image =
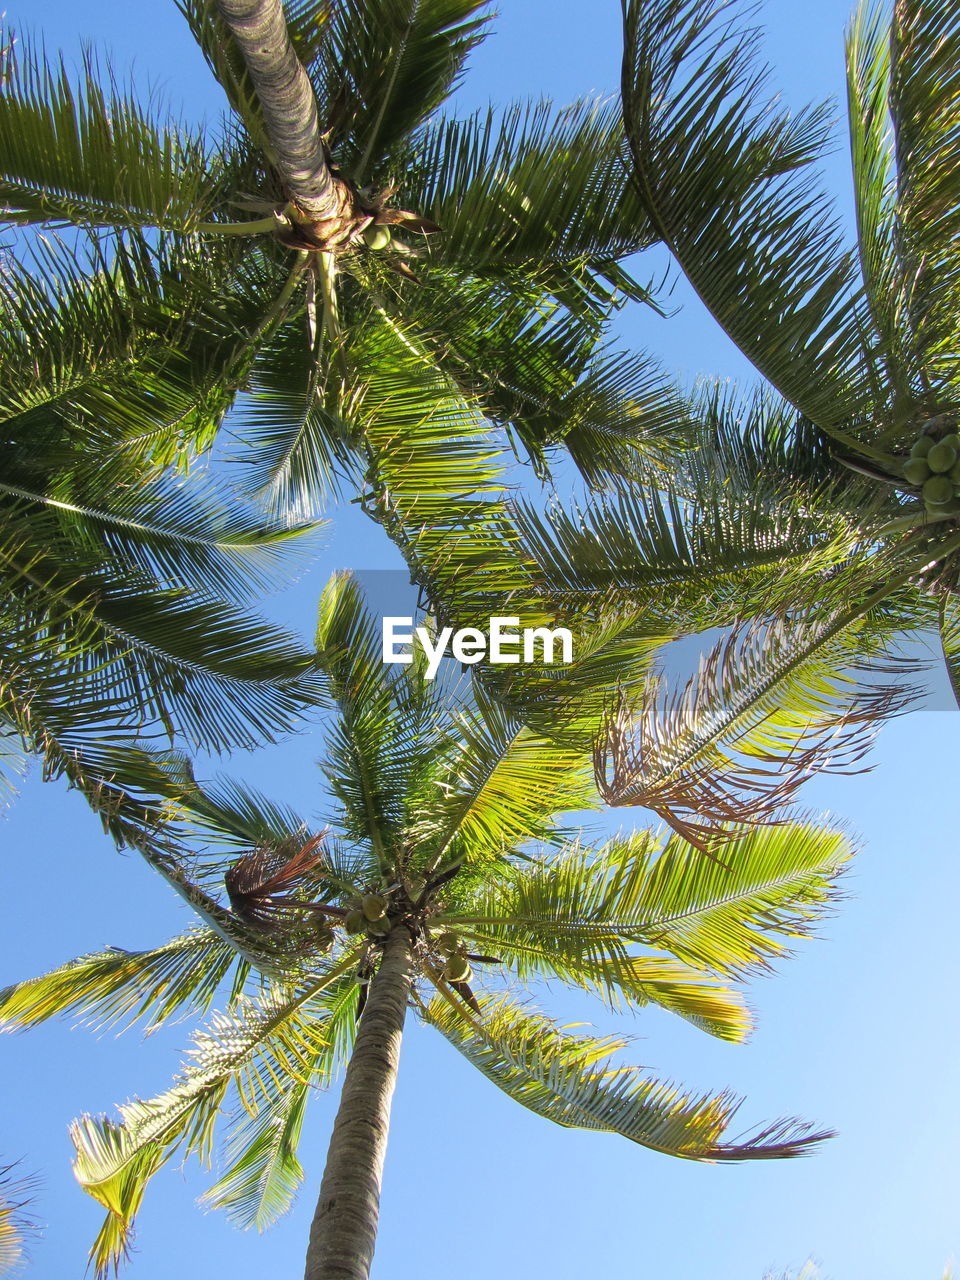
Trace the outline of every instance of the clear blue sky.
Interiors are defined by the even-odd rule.
[[[946,1262],[959,1253],[957,1156],[960,1144],[957,1098],[955,775],[960,717],[923,711],[885,729],[867,776],[816,781],[806,791],[806,804],[844,816],[866,845],[836,917],[778,975],[753,986],[758,1031],[748,1047],[722,1045],[659,1013],[636,1021],[633,1059],[697,1087],[730,1086],[747,1095],[743,1126],[788,1112],[837,1128],[840,1136],[814,1158],[791,1163],[723,1168],[670,1161],[611,1137],[560,1130],[511,1103],[432,1033],[413,1027],[405,1042],[385,1184],[375,1276],[382,1280],[619,1277],[652,1280],[757,1280],[815,1257],[831,1280],[938,1280]],[[187,911],[133,856],[115,853],[80,800],[33,777],[1,828],[6,874],[0,904],[0,983],[23,978],[106,943],[136,948],[156,944],[187,923]],[[175,1070],[189,1027],[173,1027],[148,1039],[99,1037],[60,1023],[2,1042],[0,1150],[43,1173],[38,1214],[47,1225],[29,1274],[59,1280],[78,1278],[101,1211],[71,1181],[66,1125],[80,1110],[105,1111],[134,1093],[149,1097]],[[164,1169],[148,1192],[129,1275],[136,1280],[223,1274],[239,1280],[298,1275],[336,1097],[320,1095],[311,1110],[301,1151],[308,1179],[297,1207],[269,1234],[243,1234],[193,1204],[210,1180],[195,1164]],[[460,102],[467,107],[533,92],[565,100],[590,90],[614,91],[619,72],[619,5],[614,1],[504,0],[494,35],[476,56]],[[109,43],[121,70],[133,65],[139,82],[164,90],[189,116],[216,115],[218,98],[173,4],[130,5],[114,0],[47,0],[43,6],[8,0],[8,22],[41,23],[49,44],[75,53],[83,36]],[[776,79],[790,102],[842,91],[841,47],[849,0],[774,1],[764,9]],[[624,338],[656,350],[688,380],[701,373],[748,378],[743,360],[678,287],[681,314],[665,322],[642,310],[624,317]],[[335,527],[311,577],[270,608],[309,632],[315,594],[332,567],[392,567],[397,555],[351,508],[331,513]],[[231,766],[308,813],[321,809],[315,737]],[[558,996],[551,1008],[614,1029],[602,1013]],[[828,173],[847,208],[843,138]],[[650,275],[664,263],[651,255]]]

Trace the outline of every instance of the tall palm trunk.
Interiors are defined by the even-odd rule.
[[[312,226],[314,237],[326,248],[348,238],[359,225],[370,221],[361,210],[356,210],[352,189],[331,172],[322,138],[314,90],[289,37],[281,0],[217,0],[218,10],[240,49],[255,89],[274,156],[274,160],[289,197]]]
[[[311,1230],[304,1280],[366,1280],[372,1263],[378,1223],[380,1188],[404,1020],[411,980],[412,940],[408,930],[400,924],[388,936],[380,965],[370,985],[369,996],[360,1022],[327,1155],[327,1161]]]

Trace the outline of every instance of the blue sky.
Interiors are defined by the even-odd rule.
[[[758,1280],[816,1257],[831,1280],[937,1280],[960,1246],[956,1212],[960,1137],[955,1079],[959,1045],[956,1012],[954,776],[960,721],[954,713],[916,712],[884,730],[867,775],[815,781],[805,791],[805,805],[841,816],[865,844],[837,913],[797,957],[751,990],[758,1031],[745,1048],[718,1043],[656,1012],[625,1028],[637,1037],[631,1059],[699,1088],[731,1087],[747,1096],[743,1125],[794,1113],[837,1129],[839,1136],[814,1158],[790,1163],[724,1168],[670,1161],[611,1137],[561,1130],[512,1104],[432,1033],[412,1027],[404,1047],[385,1182],[375,1277],[405,1280],[604,1276],[677,1280]],[[187,923],[187,911],[133,855],[117,855],[79,799],[33,777],[0,829],[7,871],[0,903],[0,983],[26,977],[103,944],[137,947],[156,944]],[[42,1172],[38,1216],[47,1224],[29,1273],[38,1277],[78,1278],[101,1212],[71,1180],[66,1125],[80,1111],[106,1112],[129,1096],[159,1091],[176,1068],[189,1026],[177,1026],[149,1038],[96,1036],[61,1023],[3,1041],[0,1066],[5,1105],[0,1121],[0,1152]],[[296,1209],[266,1235],[242,1234],[193,1203],[211,1179],[194,1164],[163,1169],[148,1192],[129,1274],[133,1280],[221,1272],[236,1280],[299,1274],[336,1096],[320,1095],[311,1108],[300,1156],[308,1178]],[[615,0],[581,4],[503,0],[492,38],[478,52],[459,100],[463,109],[532,92],[566,100],[588,91],[613,92],[619,76],[619,7]],[[75,53],[83,36],[109,43],[117,66],[168,95],[187,115],[216,117],[218,95],[173,3],[149,5],[150,24],[132,22],[149,8],[104,0],[47,0],[41,9],[11,0],[7,21],[41,24],[49,45]],[[764,9],[776,82],[791,103],[842,92],[842,39],[848,0],[810,0],[801,6],[775,0]],[[750,369],[679,284],[672,296],[681,313],[665,321],[640,308],[622,317],[623,339],[652,349],[689,381],[700,373],[749,379]],[[309,633],[313,600],[332,567],[395,567],[399,560],[377,531],[352,508],[330,512],[334,524],[309,578],[267,607]],[[252,759],[238,757],[228,766],[308,813],[321,810],[316,739],[308,736]],[[623,1024],[555,992],[545,1000],[550,1009],[611,1031]],[[843,136],[826,170],[843,208],[848,208]],[[656,277],[665,261],[653,253],[640,268]]]

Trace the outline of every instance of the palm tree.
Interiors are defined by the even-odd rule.
[[[499,676],[499,688],[527,715],[570,716],[572,730],[594,738],[598,780],[607,803],[649,806],[689,839],[707,847],[725,821],[766,821],[815,770],[857,768],[879,721],[912,705],[919,662],[896,651],[901,636],[937,631],[955,690],[960,691],[955,557],[960,548],[953,503],[935,504],[921,493],[930,449],[943,443],[934,465],[951,462],[957,410],[950,305],[955,233],[950,196],[956,138],[953,84],[960,71],[953,14],[943,4],[898,4],[886,44],[881,9],[863,9],[847,41],[851,125],[860,239],[857,252],[846,250],[830,221],[828,201],[803,172],[825,145],[825,114],[817,108],[791,118],[762,100],[762,78],[750,60],[757,35],[741,26],[738,7],[709,0],[657,0],[625,5],[624,115],[637,189],[648,218],[715,317],[770,383],[750,398],[706,387],[681,427],[689,449],[653,483],[567,511],[525,504],[513,511],[514,546],[531,571],[529,598],[585,624],[614,610],[623,628],[610,638],[634,644],[633,685],[618,686],[607,648],[587,649],[580,667],[607,665],[606,711],[581,724],[582,691],[567,683],[530,674]],[[713,627],[724,632],[684,691],[650,679],[672,639]],[[917,275],[921,260],[940,264]]]
[[[561,444],[591,480],[635,467],[645,454],[661,452],[676,422],[678,399],[651,361],[608,350],[605,334],[611,312],[626,299],[648,298],[619,263],[650,240],[623,170],[623,132],[614,104],[586,100],[566,109],[521,102],[496,113],[459,120],[436,116],[485,27],[484,6],[475,1],[374,4],[370,0],[212,5],[208,0],[183,0],[181,8],[231,106],[216,140],[171,121],[150,119],[132,95],[108,88],[90,59],[80,86],[28,45],[16,48],[0,103],[0,202],[13,225],[65,224],[84,229],[109,257],[116,238],[152,245],[158,235],[191,265],[166,280],[164,347],[186,381],[191,401],[138,444],[163,461],[188,448],[208,448],[229,406],[242,408],[250,486],[280,511],[314,514],[332,485],[345,479],[389,530],[403,517],[415,530],[456,529],[495,487],[502,431],[542,469]],[[244,207],[262,215],[237,223]]]
[[[219,140],[168,119],[156,121],[89,57],[79,84],[27,42],[7,43],[0,100],[0,206],[18,235],[48,224],[76,229],[54,253],[29,241],[41,268],[7,257],[12,316],[4,422],[11,438],[59,440],[66,428],[77,447],[103,453],[105,485],[132,466],[140,478],[210,448],[227,411],[240,418],[246,487],[273,512],[257,535],[259,557],[280,528],[313,519],[331,489],[345,484],[404,551],[414,577],[432,600],[473,572],[505,591],[526,586],[505,494],[504,435],[544,473],[562,446],[593,485],[668,452],[683,405],[652,362],[607,347],[609,315],[626,298],[647,298],[619,264],[648,241],[640,208],[623,176],[623,133],[613,104],[584,101],[562,111],[540,102],[460,121],[435,117],[485,24],[478,3],[286,5],[284,25],[279,4],[225,7],[189,0],[182,9],[231,105]],[[137,687],[135,721],[173,724],[208,747],[280,732],[291,722],[306,666],[295,646],[274,635],[272,705],[249,675],[242,621],[200,616],[207,603],[185,597],[179,602],[121,600],[122,611],[139,615],[134,649],[175,653],[169,680],[125,649],[120,661],[103,635],[117,619],[95,618],[99,649],[78,658],[98,679],[83,695],[86,721],[122,726],[107,703]],[[244,62],[261,17],[304,116],[295,131],[306,152],[297,153],[280,126],[292,107],[270,97],[273,71]],[[117,489],[113,513],[87,480],[82,504],[127,536],[126,572],[137,527],[154,523],[166,479],[137,516]],[[52,474],[16,482],[10,511],[53,511]],[[77,687],[59,688],[59,667],[49,695],[22,691],[12,721],[24,733],[23,701],[79,704]],[[46,749],[65,732],[49,711],[47,734],[27,738],[73,769],[77,742]],[[178,576],[187,545],[200,552],[211,526],[179,523]],[[333,231],[312,199],[312,182],[346,213]],[[223,723],[200,721],[199,702],[213,700]],[[81,512],[61,505],[55,519],[82,524]],[[239,526],[221,521],[218,542],[239,537]],[[58,462],[55,485],[78,488]],[[251,202],[259,218],[234,221]],[[93,572],[89,558],[76,571],[80,582]]]
[[[765,99],[765,76],[752,59],[758,33],[744,26],[738,7],[712,0],[626,0],[623,106],[637,192],[649,220],[716,320],[784,400],[757,431],[757,415],[714,413],[690,437],[699,454],[697,479],[746,485],[763,470],[809,512],[818,510],[828,531],[838,510],[845,515],[861,549],[857,617],[861,622],[886,609],[886,633],[927,624],[938,629],[953,681],[958,686],[957,517],[960,512],[953,490],[958,416],[957,303],[960,233],[956,195],[957,151],[958,15],[945,0],[900,0],[892,7],[864,2],[847,37],[848,110],[857,220],[856,245],[845,244],[830,202],[809,172],[829,140],[830,112],[818,106],[791,115]]]
[[[678,837],[640,830],[591,846],[558,826],[558,814],[596,805],[589,755],[521,726],[482,694],[467,696],[454,682],[427,682],[422,665],[385,668],[380,659],[380,634],[351,577],[336,575],[321,600],[317,647],[335,712],[328,727],[327,782],[338,804],[337,831],[312,832],[300,819],[233,783],[200,787],[181,758],[128,751],[115,754],[114,785],[90,796],[117,835],[126,837],[196,907],[203,924],[155,950],[98,952],[2,992],[0,1013],[7,1026],[27,1026],[71,1010],[105,1022],[147,1016],[155,1024],[226,997],[228,1007],[197,1033],[187,1064],[168,1091],[123,1105],[119,1120],[86,1116],[74,1125],[78,1178],[109,1212],[91,1255],[101,1273],[122,1255],[148,1180],[174,1152],[209,1154],[216,1120],[231,1090],[243,1104],[227,1140],[225,1170],[206,1198],[243,1224],[265,1226],[285,1209],[303,1175],[295,1153],[307,1096],[348,1063],[308,1250],[307,1277],[367,1277],[375,1241],[382,1166],[400,1042],[409,1006],[515,1101],[562,1125],[614,1132],[653,1150],[700,1161],[799,1156],[823,1136],[794,1121],[779,1121],[734,1141],[726,1133],[738,1102],[728,1093],[698,1096],[610,1058],[624,1044],[619,1038],[567,1032],[533,1006],[525,985],[550,977],[633,1011],[654,1003],[731,1042],[744,1038],[750,1018],[732,981],[769,966],[822,915],[852,848],[846,835],[805,820],[730,833],[725,871]]]

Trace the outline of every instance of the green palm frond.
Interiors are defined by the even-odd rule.
[[[66,461],[58,451],[64,444],[86,442],[88,459],[98,457],[125,481],[124,468],[182,460],[183,449],[208,449],[247,372],[261,341],[285,312],[284,269],[257,251],[238,252],[230,244],[205,245],[198,237],[128,235],[72,244],[39,238],[23,262],[12,257],[0,279],[0,305],[5,323],[0,330],[0,414],[35,466]],[[68,458],[76,464],[83,455],[77,448]]]
[[[656,237],[632,188],[623,162],[626,150],[617,102],[611,100],[586,99],[560,109],[547,102],[517,104],[459,120],[446,120],[428,126],[422,138],[414,172],[407,180],[412,205],[429,213],[444,231],[437,252],[441,261],[468,264],[471,272],[499,274],[511,265],[543,262],[581,268],[587,290],[591,275],[602,281],[608,265],[614,282],[635,294],[638,286],[613,269],[617,261],[648,246]]]
[[[733,831],[724,849],[725,867],[705,859],[695,847],[672,834],[664,846],[655,832],[643,831],[616,838],[596,850],[575,844],[557,859],[510,868],[495,882],[448,916],[451,924],[466,929],[518,967],[555,962],[574,971],[581,962],[595,969],[610,960],[629,959],[625,944],[636,943],[675,955],[684,964],[729,976],[739,976],[785,952],[785,938],[800,937],[830,906],[833,882],[854,851],[846,834],[809,822],[796,821],[760,830]]]
[[[214,1015],[207,1028],[195,1037],[188,1064],[171,1088],[150,1101],[135,1100],[120,1107],[120,1121],[84,1116],[70,1130],[76,1151],[75,1172],[82,1187],[109,1210],[92,1250],[91,1259],[99,1276],[104,1276],[128,1252],[131,1227],[148,1181],[178,1148],[203,1160],[210,1158],[215,1120],[232,1085],[244,1108],[254,1113],[284,1106],[287,1083],[310,1081],[329,1048],[324,1032],[321,995],[339,981],[354,959],[350,957],[294,992],[277,989],[235,1006],[233,1013]]]
[[[27,774],[29,767],[29,757],[17,735],[13,732],[0,719],[0,808],[5,807],[6,803],[16,795],[18,782]]]
[[[319,31],[315,55],[303,59],[315,82],[321,107],[328,115],[323,127],[332,133],[332,145],[344,169],[359,182],[383,181],[397,175],[393,168],[385,168],[382,157],[406,158],[407,141],[454,90],[470,50],[483,39],[489,16],[487,4],[477,0],[339,0],[329,7],[313,3],[288,5],[288,24],[292,17],[294,32],[310,15]]]
[[[474,1017],[451,1000],[437,996],[423,1012],[424,1019],[436,1027],[473,1064],[517,1102],[560,1125],[618,1134],[650,1149],[688,1159],[712,1161],[781,1158],[805,1154],[812,1146],[829,1135],[794,1120],[784,1120],[730,1142],[723,1140],[741,1103],[731,1094],[697,1095],[643,1073],[642,1069],[612,1064],[611,1055],[623,1045],[621,1041],[566,1033],[547,1018],[503,998],[482,1000],[480,1015]]]
[[[848,834],[811,822],[793,821],[768,828],[743,830],[723,847],[724,866],[711,860],[677,836],[671,836],[661,854],[652,858],[648,840],[641,835],[614,842],[613,855],[621,861],[625,901],[635,904],[620,922],[621,936],[673,954],[686,963],[734,977],[765,968],[788,953],[790,941],[809,935],[835,899],[835,883],[856,850]]]
[[[890,35],[889,104],[893,127],[893,148],[896,165],[896,211],[897,243],[903,280],[906,327],[933,391],[942,386],[955,404],[958,391],[957,344],[957,301],[960,278],[960,182],[955,167],[960,138],[960,16],[946,0],[900,0],[894,5]]]
[[[131,91],[119,92],[109,67],[101,67],[89,52],[85,54],[79,83],[72,83],[63,63],[50,63],[42,49],[19,36],[11,54],[6,58],[3,90],[0,94],[0,219],[17,223],[67,223],[80,226],[155,227],[186,231],[210,211],[223,176],[200,135],[171,120],[157,126]]]
[[[544,513],[529,503],[516,504],[516,521],[523,548],[538,567],[544,593],[575,602],[602,599],[607,592],[653,600],[657,592],[668,590],[672,599],[684,593],[679,609],[701,601],[692,621],[696,630],[736,619],[736,584],[766,583],[768,592],[787,571],[812,575],[828,570],[848,555],[854,539],[851,530],[839,519],[825,529],[786,504],[746,506],[718,484],[706,485],[699,501],[692,502],[666,483],[660,490],[625,490],[610,500],[583,508],[553,506]],[[704,591],[709,584],[727,590]]]
[[[960,606],[954,594],[941,599],[939,611],[938,630],[950,686],[956,701],[960,706]]]
[[[115,947],[80,957],[39,977],[0,990],[0,1029],[28,1028],[57,1015],[79,1013],[94,1026],[110,1026],[122,1021],[128,1024],[149,1017],[151,1027],[162,1024],[184,1009],[205,1011],[233,969],[232,988],[239,992],[248,966],[238,960],[232,944],[210,929],[193,929],[160,947],[145,951],[131,951]]]
[[[267,521],[241,506],[225,488],[196,473],[187,480],[167,473],[143,482],[134,492],[106,488],[102,477],[85,476],[79,469],[53,478],[45,490],[28,488],[12,476],[0,481],[0,506],[13,502],[38,529],[38,541],[55,535],[67,560],[72,546],[76,560],[133,571],[162,583],[201,582],[207,591],[242,602],[280,588],[303,567],[308,548],[303,535],[323,527],[317,524],[297,525]]]
[[[226,1211],[230,1219],[242,1227],[254,1226],[263,1231],[287,1210],[304,1175],[296,1155],[306,1104],[313,1090],[331,1083],[340,1065],[349,1058],[357,1024],[357,984],[346,980],[325,994],[323,1032],[326,1042],[324,1053],[313,1062],[310,1080],[294,1077],[286,1081],[282,1094],[267,1107],[252,1114],[242,1112],[226,1142],[225,1157],[228,1166],[216,1184],[203,1196],[203,1203]]]
[[[417,747],[409,741],[409,727],[399,714],[388,671],[382,660],[379,630],[352,575],[338,572],[330,579],[320,599],[317,633],[318,662],[326,674],[339,713],[326,742],[325,770],[333,793],[343,809],[344,833],[350,837],[369,840],[384,870],[388,866],[395,834],[402,828],[410,751]]]
[[[686,420],[686,406],[655,361],[648,356],[628,354],[603,345],[606,316],[603,310],[593,317],[552,297],[550,271],[506,273],[494,280],[481,277],[464,280],[461,273],[431,265],[416,296],[404,300],[406,313],[431,340],[434,351],[468,397],[477,397],[487,418],[505,427],[541,473],[547,473],[553,455],[565,448],[590,484],[601,487],[612,475],[639,475],[645,462],[661,461],[669,452]]]
[[[885,376],[896,387],[895,400],[898,409],[906,409],[915,389],[918,366],[908,328],[902,324],[903,282],[899,268],[896,214],[896,180],[890,114],[890,46],[886,7],[864,3],[860,7],[848,32],[846,54],[849,122],[861,271],[874,325],[882,338]]]
[[[529,841],[555,842],[561,835],[556,826],[557,816],[565,811],[583,810],[595,806],[596,795],[587,754],[563,746],[528,729],[481,693],[478,711],[465,710],[458,717],[454,733],[456,741],[440,774],[438,795],[428,796],[424,820],[415,829],[416,842],[428,850],[432,871],[460,863],[472,867],[516,849]]]
[[[42,733],[45,720],[61,721],[73,702],[100,703],[104,722],[126,724],[134,735],[150,724],[182,732],[189,740],[212,749],[271,741],[300,722],[304,710],[320,696],[310,660],[298,643],[261,620],[181,587],[162,587],[129,574],[100,572],[83,577],[34,548],[38,523],[8,517],[0,554],[6,580],[18,586],[1,609],[10,658],[3,666],[3,716],[15,722],[28,739]]]
[[[311,518],[340,487],[340,477],[345,474],[356,484],[362,483],[350,423],[341,416],[339,405],[331,409],[318,369],[315,354],[305,342],[301,324],[283,326],[269,346],[262,349],[237,408],[242,426],[242,451],[237,459],[244,471],[244,483],[268,508],[287,518]]]
[[[835,213],[809,173],[809,165],[822,155],[828,138],[829,112],[817,106],[792,116],[764,100],[766,76],[753,62],[758,33],[744,26],[747,7],[719,0],[625,0],[624,115],[639,195],[657,235],[665,242],[717,321],[771,383],[823,430],[840,429],[853,420],[868,421],[874,405],[875,380],[868,348],[873,339],[853,257],[841,241]]]

